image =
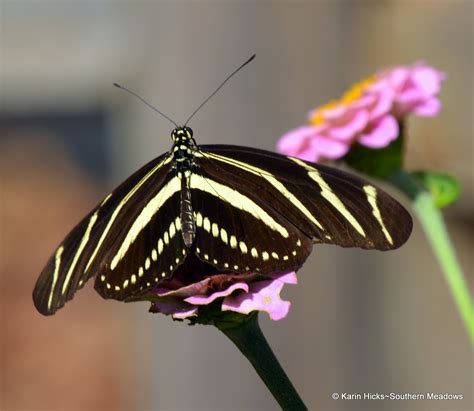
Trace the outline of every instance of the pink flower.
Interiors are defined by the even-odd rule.
[[[220,311],[231,311],[243,314],[248,314],[253,311],[266,311],[272,320],[280,320],[288,314],[290,306],[290,302],[280,299],[280,292],[285,284],[297,284],[297,278],[295,272],[268,275],[254,274],[215,274],[203,276],[199,279],[193,278],[180,278],[179,272],[172,279],[163,281],[155,291],[154,295],[149,297],[152,302],[150,312],[171,315],[175,319],[185,319],[199,316],[201,310],[214,303],[220,304]]]
[[[310,112],[309,117],[309,125],[300,127],[285,134],[278,142],[277,149],[282,153],[312,161],[323,159],[337,159],[343,157],[355,142],[376,150],[385,147],[399,136],[398,120],[411,113],[421,116],[436,116],[441,106],[437,96],[440,90],[440,84],[446,75],[420,62],[410,66],[399,66],[379,73],[355,85],[343,95],[341,99],[333,101]]]
[[[386,80],[395,93],[395,98],[393,110],[394,114],[399,118],[411,113],[421,116],[433,117],[439,113],[441,106],[440,102],[437,96],[440,90],[441,81],[447,78],[445,74],[421,62],[418,62],[411,66],[402,66],[391,69],[381,73],[380,77]]]

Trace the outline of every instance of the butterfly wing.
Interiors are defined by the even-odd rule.
[[[262,220],[247,218],[241,221],[240,233],[259,242],[266,242],[265,249],[271,255],[277,247],[284,246],[285,252],[279,248],[275,253],[281,258],[273,262],[275,268],[281,271],[295,268],[295,261],[290,259],[282,260],[281,256],[290,255],[295,251],[294,244],[299,241],[302,245],[301,254],[303,262],[312,249],[307,246],[307,237],[313,242],[335,244],[345,247],[358,247],[369,249],[389,250],[401,246],[409,237],[412,227],[412,221],[410,215],[397,201],[381,190],[364,180],[336,169],[258,149],[237,146],[217,145],[204,145],[196,155],[196,161],[207,174],[207,178],[229,187],[235,187],[239,193],[248,197],[291,232],[291,241],[273,236],[265,237],[261,232],[267,224]],[[231,197],[226,201],[228,210],[225,220],[232,220],[231,214],[236,214]],[[222,242],[203,235],[206,240],[212,240],[207,246],[203,245],[207,250],[222,246]],[[265,271],[268,266],[261,266]]]
[[[75,292],[79,289],[92,277],[96,277],[105,288],[99,287],[99,291],[104,297],[109,297],[116,292],[115,287],[119,282],[123,286],[123,273],[118,274],[118,269],[114,272],[110,270],[117,243],[121,243],[126,229],[130,222],[156,194],[170,180],[171,160],[168,155],[163,155],[144,166],[130,177],[108,196],[83,219],[69,234],[50,258],[38,279],[33,292],[34,303],[39,312],[45,315],[53,314],[74,296]],[[138,258],[146,261],[143,247],[136,250]],[[149,280],[140,278],[136,285],[139,288]],[[107,281],[100,281],[105,274]]]
[[[194,253],[203,261],[207,262],[222,271],[269,273],[283,271],[288,268],[295,270],[301,266],[311,251],[312,240],[281,213],[276,210],[268,203],[262,200],[262,188],[248,182],[245,178],[230,171],[215,167],[213,162],[196,161],[198,167],[191,175],[190,182],[193,209],[195,214],[196,232]]]

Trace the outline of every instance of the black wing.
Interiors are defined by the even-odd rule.
[[[164,193],[164,189],[173,178],[170,156],[164,154],[146,165],[130,177],[108,196],[83,219],[69,234],[51,257],[39,277],[33,292],[34,303],[39,312],[45,315],[52,315],[67,302],[92,277],[96,277],[96,288],[103,297],[121,299],[147,288],[156,277],[156,273],[169,275],[170,253],[175,260],[175,252],[168,249],[179,248],[180,235],[174,235],[170,238],[171,223],[180,225],[175,216],[179,199],[170,189]],[[141,218],[143,223],[150,217],[148,223],[135,230],[136,235],[133,239],[127,235],[133,223],[143,212],[144,207],[152,201],[161,192],[164,200],[152,203],[157,209],[148,209],[146,219]],[[158,252],[158,239],[161,235],[163,242],[162,258],[158,259],[152,251]],[[121,258],[114,259],[125,240],[129,242],[121,250]],[[156,219],[158,208],[166,218]],[[168,244],[164,243],[164,232],[168,232]],[[156,230],[157,235],[151,236],[151,230]],[[122,258],[126,255],[133,255],[133,258]],[[149,270],[144,269],[150,265],[154,266]],[[174,231],[180,229],[174,225]]]
[[[263,199],[262,189],[255,189],[255,184],[215,166],[214,161],[208,161],[203,158],[195,162],[198,166],[191,175],[190,182],[192,197],[192,204],[195,216],[196,232],[194,252],[202,260],[212,265],[221,271],[270,273],[298,269],[304,262],[312,249],[312,240],[282,214],[274,209],[272,205]]]
[[[211,221],[211,230],[198,230],[196,246],[202,252],[198,253],[201,259],[212,254],[221,254],[232,269],[234,265],[241,267],[259,268],[263,272],[297,269],[311,252],[311,242],[336,244],[345,247],[359,247],[369,249],[389,250],[401,246],[410,236],[413,221],[407,211],[394,199],[368,182],[339,170],[266,151],[245,147],[222,145],[203,145],[195,156],[198,171],[208,182],[207,184],[216,193],[224,200],[216,204],[212,200],[211,189],[203,193],[193,193],[193,207],[210,219],[212,215],[216,221]],[[287,230],[288,238],[272,228],[262,218],[253,217],[251,211],[244,213],[233,204],[232,193],[220,186],[232,188],[249,199]],[[254,258],[251,253],[238,253],[238,248],[224,247],[222,239],[212,234],[212,223],[222,226],[240,240],[248,241],[247,249],[254,245],[259,255]],[[262,251],[271,256],[264,261],[261,257]]]

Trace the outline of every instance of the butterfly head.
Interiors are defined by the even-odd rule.
[[[172,130],[171,137],[174,143],[183,143],[188,142],[193,139],[193,132],[191,128],[187,126],[182,126],[184,127],[178,127]]]
[[[192,129],[186,126],[182,126],[174,129],[171,134],[171,137],[173,141],[172,151],[174,159],[177,165],[179,165],[179,170],[188,169],[192,163],[193,153],[196,148],[196,143],[193,137],[193,133]]]

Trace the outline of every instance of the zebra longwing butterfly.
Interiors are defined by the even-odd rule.
[[[177,270],[188,270],[190,274],[196,265],[209,267],[212,272],[227,273],[269,273],[294,271],[300,268],[311,252],[314,243],[328,243],[348,247],[385,250],[398,248],[408,239],[412,228],[411,216],[398,202],[369,182],[336,169],[254,148],[226,145],[196,145],[191,128],[184,126],[172,130],[172,149],[145,165],[100,202],[69,234],[51,257],[39,277],[33,293],[34,303],[39,312],[45,315],[55,314],[93,276],[96,290],[102,297],[125,301],[141,300],[165,279],[170,279]]]

